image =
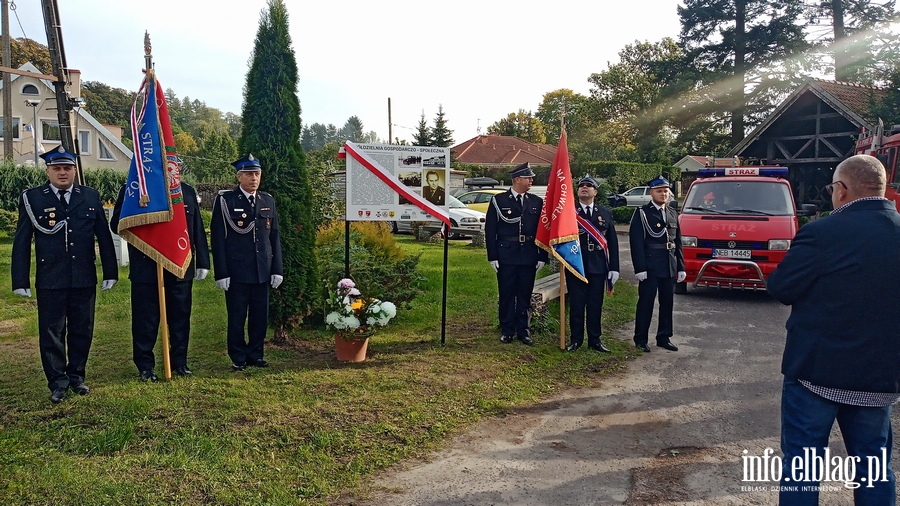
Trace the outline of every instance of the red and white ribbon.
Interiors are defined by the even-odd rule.
[[[418,194],[409,190],[406,186],[399,181],[396,176],[385,169],[367,154],[363,151],[353,142],[347,141],[338,156],[342,158],[348,154],[392,189],[422,210],[443,222],[447,227],[451,227],[449,213],[444,207],[436,206]]]

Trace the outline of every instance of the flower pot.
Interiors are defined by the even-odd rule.
[[[345,339],[338,333],[334,334],[336,356],[339,361],[356,362],[361,362],[365,360],[368,346],[368,337],[361,339]]]

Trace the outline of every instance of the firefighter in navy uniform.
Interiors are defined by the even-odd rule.
[[[531,300],[536,272],[548,261],[548,253],[535,245],[535,238],[543,203],[541,198],[528,193],[535,175],[526,162],[514,168],[509,174],[512,181],[512,188],[505,192],[494,195],[489,203],[485,226],[485,237],[488,260],[497,273],[499,300],[499,318],[502,342],[509,343],[516,337],[526,345],[534,344],[530,334]]]
[[[170,335],[170,355],[172,369],[180,376],[190,376],[192,372],[187,365],[187,352],[189,342],[193,279],[204,280],[210,268],[209,249],[195,188],[181,181],[188,235],[191,245],[192,259],[183,278],[179,278],[165,269],[163,275],[167,323]],[[133,360],[139,372],[141,381],[156,382],[154,348],[156,344],[160,323],[159,296],[147,296],[158,289],[157,262],[129,244],[129,278],[131,282]],[[110,229],[117,231],[126,189],[123,185],[118,195],[110,222]]]
[[[575,351],[583,345],[585,325],[588,333],[588,348],[598,352],[610,352],[601,342],[601,322],[602,310],[607,283],[613,286],[619,277],[619,263],[618,242],[612,214],[608,208],[596,205],[594,201],[599,189],[598,183],[589,175],[577,182],[579,202],[576,206],[578,215],[588,221],[595,228],[589,233],[584,226],[579,225],[579,239],[585,275],[587,283],[579,279],[569,271],[565,271],[570,307],[570,344],[566,347],[566,351]],[[601,240],[605,240],[607,246],[603,246]],[[594,233],[600,236],[595,238]]]
[[[655,298],[659,296],[659,314],[656,338],[657,346],[673,351],[679,350],[670,340],[673,335],[673,311],[675,282],[683,282],[686,276],[677,212],[667,205],[670,197],[670,183],[661,176],[649,182],[652,201],[636,210],[632,217],[629,234],[632,261],[638,282],[639,297],[636,308],[634,340],[636,347],[649,353],[648,338]]]
[[[41,155],[47,166],[48,183],[24,191],[19,198],[18,224],[13,243],[11,266],[13,291],[18,295],[31,297],[30,274],[32,238],[35,252],[35,286],[37,299],[39,343],[42,364],[51,392],[50,402],[57,403],[64,401],[68,388],[83,396],[91,390],[85,383],[85,370],[93,334],[97,278],[95,241],[99,248],[103,276],[102,289],[107,291],[118,280],[118,269],[113,241],[98,192],[91,188],[75,184],[77,172],[76,158],[61,147]]]
[[[233,370],[244,370],[246,366],[267,367],[268,363],[264,359],[264,341],[268,323],[269,289],[278,287],[283,280],[282,252],[274,197],[258,190],[261,179],[261,164],[250,154],[233,163],[240,186],[232,190],[219,192],[214,204],[211,226],[211,244],[216,285],[225,291],[228,319],[227,346]],[[245,322],[247,329],[247,340],[244,333]]]

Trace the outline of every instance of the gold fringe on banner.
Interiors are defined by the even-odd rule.
[[[119,235],[130,244],[162,266],[166,270],[170,272],[180,279],[184,277],[192,261],[192,252],[188,251],[184,264],[180,266],[171,261],[154,248],[139,238],[129,230],[123,230]]]

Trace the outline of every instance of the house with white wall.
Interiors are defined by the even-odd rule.
[[[37,155],[57,148],[61,143],[55,91],[52,81],[38,77],[45,75],[31,63],[24,63],[18,70],[35,73],[35,77],[25,75],[11,74],[11,85],[13,136],[13,160],[20,164],[33,164]],[[129,169],[132,153],[108,128],[100,123],[81,107],[75,107],[70,118],[81,160],[81,166],[86,169],[99,168],[109,168],[125,172]],[[70,98],[80,98],[81,75],[79,70],[68,69],[70,81],[67,86]],[[2,101],[0,101],[0,139],[4,135]],[[4,144],[0,141],[0,156],[5,157]],[[111,128],[121,135],[121,127]],[[37,158],[39,164],[44,162]]]

